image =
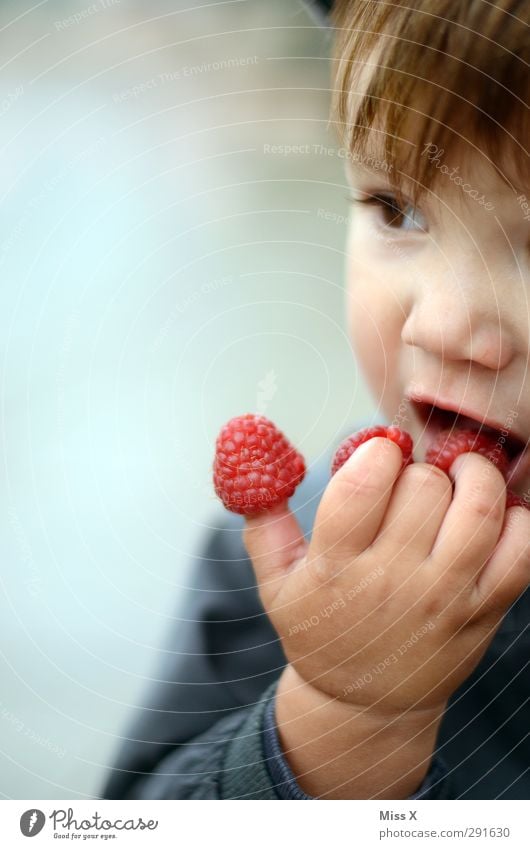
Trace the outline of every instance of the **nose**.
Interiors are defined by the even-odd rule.
[[[492,370],[499,371],[508,365],[514,354],[512,337],[503,306],[502,295],[495,293],[494,282],[485,275],[473,284],[468,280],[465,289],[460,274],[458,284],[447,286],[447,281],[429,281],[427,285],[423,284],[413,299],[401,333],[403,343],[421,348],[446,360],[462,360],[471,361]]]

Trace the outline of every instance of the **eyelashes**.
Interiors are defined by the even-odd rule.
[[[346,197],[349,203],[377,209],[381,217],[383,225],[389,229],[400,230],[408,232],[426,232],[428,228],[426,219],[421,211],[410,203],[400,204],[396,196],[390,193],[380,192],[359,197],[349,193]]]

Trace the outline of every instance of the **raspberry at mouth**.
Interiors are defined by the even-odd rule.
[[[412,401],[412,405],[423,427],[427,443],[431,442],[442,430],[466,430],[490,436],[499,442],[512,462],[521,455],[526,446],[526,442],[506,427],[496,426],[492,423],[488,424],[470,416],[423,401]]]

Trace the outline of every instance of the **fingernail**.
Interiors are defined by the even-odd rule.
[[[359,459],[363,457],[368,451],[370,447],[374,440],[368,440],[357,447],[347,462],[351,462],[353,457]]]
[[[465,453],[457,456],[449,468],[448,472],[449,478],[454,478],[459,472],[464,462],[465,462],[466,455]]]

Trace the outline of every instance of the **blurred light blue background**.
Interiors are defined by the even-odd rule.
[[[330,42],[296,0],[237,0],[191,4],[180,0],[12,3],[0,5],[1,229],[0,233],[2,405],[0,691],[0,794],[10,798],[82,798],[97,795],[129,715],[156,673],[160,651],[207,529],[224,517],[211,487],[210,469],[215,438],[222,422],[239,413],[258,410],[273,418],[313,464],[349,425],[373,410],[349,346],[344,317],[344,251],[348,212],[343,164],[332,125],[328,127]]]

